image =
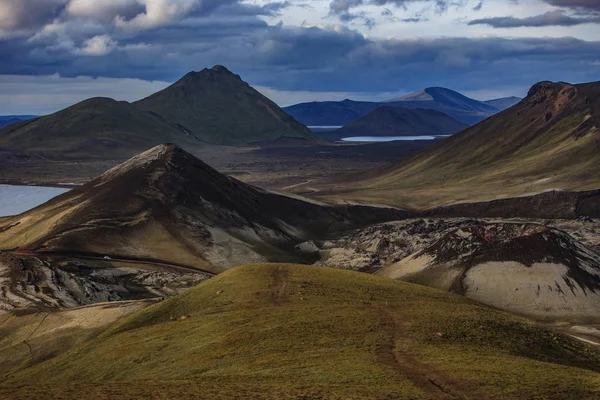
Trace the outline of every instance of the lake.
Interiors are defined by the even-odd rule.
[[[342,138],[341,141],[344,142],[380,142],[403,141],[433,140],[440,138],[445,138],[450,135],[440,135],[438,136],[386,136],[376,137],[370,136],[354,137]]]
[[[70,190],[71,189],[61,188],[34,186],[4,185],[0,184],[0,217],[10,216],[19,214],[38,206],[57,196]]]

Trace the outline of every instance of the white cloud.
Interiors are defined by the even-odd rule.
[[[108,35],[99,35],[87,40],[83,44],[82,48],[78,49],[78,53],[82,55],[93,56],[102,56],[107,55],[114,51],[117,47],[118,43],[110,38]]]
[[[190,14],[197,7],[201,4],[199,0],[138,0],[139,3],[145,5],[145,11],[128,20],[121,16],[117,16],[115,20],[116,26],[128,30],[148,29],[167,25],[175,21],[178,21]]]

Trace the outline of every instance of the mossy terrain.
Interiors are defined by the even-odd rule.
[[[339,399],[439,399],[452,398],[475,399],[571,399],[600,398],[600,355],[596,349],[564,336],[554,334],[527,320],[483,306],[462,297],[424,287],[353,272],[287,264],[259,264],[232,269],[179,296],[147,308],[114,325],[98,337],[59,356],[12,374],[0,383],[0,397],[9,398],[127,398],[231,398],[254,399],[266,398]]]

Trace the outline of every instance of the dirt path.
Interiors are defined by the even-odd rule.
[[[397,348],[396,341],[407,330],[397,316],[382,308],[372,307],[378,313],[380,324],[383,332],[387,335],[387,339],[380,344],[377,355],[380,361],[404,375],[410,380],[427,395],[432,399],[466,399],[468,398],[458,393],[450,379],[435,371],[430,367],[422,363],[417,359],[411,355],[404,352]]]
[[[277,286],[277,291],[274,296],[274,304],[279,306],[284,299],[286,294],[288,283],[288,270],[280,265],[274,272],[274,276]]]
[[[28,348],[31,359],[35,358],[34,357],[31,345],[27,342],[39,329],[51,313],[46,313],[46,314],[39,323],[22,343],[26,345]]]
[[[310,179],[312,180],[307,180],[307,181],[292,185],[283,188],[280,190],[286,190],[298,187],[311,183],[314,180]]]

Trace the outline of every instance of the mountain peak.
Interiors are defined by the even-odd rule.
[[[135,156],[123,163],[109,170],[102,175],[100,179],[104,182],[108,181],[133,170],[146,169],[152,169],[152,165],[164,167],[167,163],[181,165],[185,164],[187,160],[193,160],[201,164],[202,162],[176,145],[171,143],[167,143],[156,146],[146,151]]]
[[[216,65],[212,67],[211,70],[217,72],[223,72],[232,74],[225,66],[221,65]]]
[[[198,72],[191,72],[172,85],[134,104],[140,109],[160,116],[163,120],[176,122],[176,127],[188,136],[198,138],[205,142],[217,144],[235,145],[275,140],[283,137],[310,140],[317,140],[310,130],[296,121],[288,115],[276,104],[254,89],[240,77],[221,65],[216,65],[210,69],[206,68]]]
[[[574,86],[563,82],[542,81],[537,83],[532,86],[528,93],[527,98],[534,99],[547,98],[560,92],[564,89],[567,88],[575,90]]]

